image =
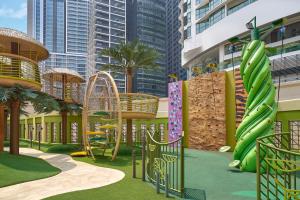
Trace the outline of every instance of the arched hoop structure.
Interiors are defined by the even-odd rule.
[[[89,78],[83,103],[82,123],[83,133],[83,140],[85,151],[89,153],[94,158],[91,143],[91,139],[98,139],[105,135],[111,144],[115,145],[112,157],[112,161],[116,158],[119,148],[121,140],[121,135],[122,119],[120,105],[120,99],[116,84],[114,80],[111,75],[106,72],[100,71]]]

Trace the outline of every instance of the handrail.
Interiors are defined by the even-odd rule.
[[[154,139],[150,133],[148,129],[147,132],[147,133],[151,140],[152,141],[156,144],[161,145],[168,145],[173,144],[181,140],[183,138],[181,137],[180,137],[177,139],[173,141],[169,142],[159,142]]]
[[[18,78],[24,80],[40,83],[40,74],[38,65],[30,60],[23,57],[13,55],[9,54],[5,55],[0,53],[0,76],[8,78]]]
[[[281,152],[292,154],[298,156],[300,156],[300,153],[296,153],[296,152],[283,149],[273,146],[275,145],[271,145],[268,143],[264,143],[263,140],[264,139],[277,136],[282,136],[284,135],[289,136],[289,133],[285,132],[286,133],[278,133],[280,134],[276,133],[278,134],[269,135],[257,138],[257,143],[264,145],[270,148],[274,149],[278,151],[283,151]]]

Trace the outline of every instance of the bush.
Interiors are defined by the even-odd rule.
[[[132,154],[132,148],[126,145],[127,144],[122,144],[119,149],[118,155],[129,156],[133,155]],[[135,149],[136,151],[136,155],[140,155],[141,153],[141,149],[136,147]]]
[[[4,141],[4,147],[9,147],[10,143],[10,141],[6,141],[8,140]]]
[[[49,153],[71,153],[76,151],[80,151],[81,150],[81,146],[78,144],[64,144],[66,145],[61,144],[58,144],[54,145],[48,148],[47,151]]]

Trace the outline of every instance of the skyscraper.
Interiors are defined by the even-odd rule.
[[[109,57],[99,55],[102,49],[110,47],[114,47],[120,43],[126,41],[126,5],[125,0],[91,0],[90,5],[89,32],[88,53],[89,57],[88,62],[90,72],[99,71],[104,64],[113,63],[114,61]],[[117,85],[120,92],[124,92],[125,88],[125,80],[124,73],[112,73]]]
[[[167,53],[166,46],[167,48],[166,36],[167,32],[166,25],[166,0],[127,0],[127,39],[131,41],[137,38],[143,43],[151,47],[156,49],[161,55],[157,63],[160,67],[157,69],[149,70],[141,69],[137,71],[134,77],[133,88],[133,92],[139,92],[151,94],[159,96],[166,96],[166,90],[167,92],[166,84],[167,80],[166,69],[167,64],[166,61]]]
[[[56,67],[63,67],[75,70],[85,78],[87,75],[86,65],[87,51],[88,25],[89,4],[89,0],[28,0],[27,33],[44,44],[50,53],[49,59],[45,61],[44,69]]]
[[[181,63],[181,45],[179,42],[181,37],[181,33],[179,31],[180,25],[181,27],[181,22],[179,19],[180,13],[181,11],[179,7],[180,0],[167,0],[166,11],[166,15],[167,15],[166,19],[167,35],[167,66],[168,74],[176,74],[179,80],[186,80],[186,69],[182,68]]]

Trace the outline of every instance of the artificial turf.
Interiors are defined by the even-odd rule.
[[[61,173],[59,169],[52,166],[45,161],[41,159],[27,156],[19,155],[12,155],[6,152],[0,152],[0,187],[8,186],[19,183],[40,179],[56,175],[56,174]]]
[[[111,157],[107,155],[108,156],[97,156],[96,162],[90,158],[86,157],[78,158],[73,158],[76,160],[88,163],[102,167],[117,169],[122,171],[126,174],[123,180],[114,184],[99,188],[81,191],[78,191],[59,195],[47,198],[47,200],[81,200],[85,199],[96,200],[159,200],[166,199],[163,194],[156,194],[154,187],[148,183],[143,182],[141,179],[141,160],[137,161],[137,178],[132,178],[132,164],[130,156],[119,156],[115,161],[111,161]]]

